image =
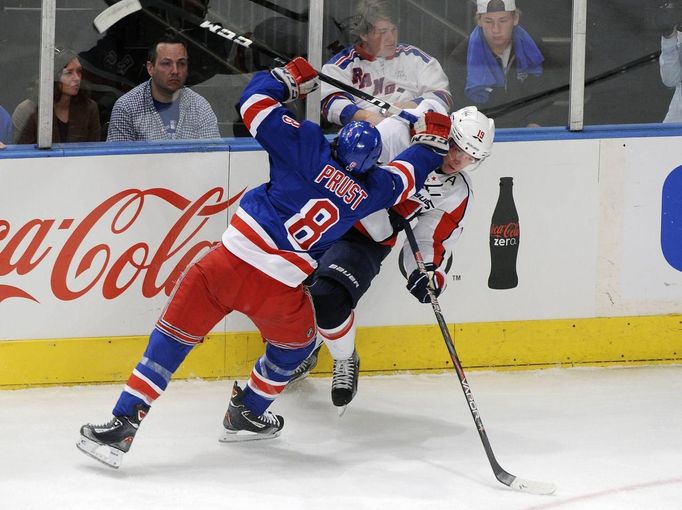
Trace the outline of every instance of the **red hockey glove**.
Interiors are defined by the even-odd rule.
[[[446,284],[446,274],[432,263],[426,264],[427,274],[423,274],[417,269],[412,272],[407,281],[407,288],[417,299],[420,303],[430,303],[427,286],[430,286],[434,291],[437,298],[445,288]]]
[[[411,142],[426,145],[433,149],[437,153],[443,155],[447,154],[449,147],[448,138],[451,127],[451,121],[449,116],[434,112],[426,112],[413,126],[411,133],[412,135]]]
[[[298,99],[302,99],[309,93],[315,90],[319,87],[319,79],[316,70],[302,57],[296,57],[283,67],[279,67],[272,69],[271,73],[287,87],[287,96],[284,100],[285,103]]]

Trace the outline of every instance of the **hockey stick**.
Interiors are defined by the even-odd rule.
[[[265,0],[249,0],[252,2],[260,5],[268,9],[283,15],[287,17],[296,21],[306,22],[310,19],[307,11],[299,12],[294,11],[278,5],[276,3]]]
[[[551,483],[534,481],[517,477],[504,470],[496,460],[470,387],[455,349],[454,343],[450,335],[436,295],[432,287],[427,284],[427,292],[440,329],[459,379],[463,391],[490,464],[497,479],[502,483],[516,490],[542,495],[548,495],[555,492],[556,486]],[[404,221],[405,232],[419,270],[423,274],[428,276],[424,261],[413,231],[408,221]]]
[[[482,112],[491,117],[497,117],[514,111],[529,104],[563,92],[569,91],[569,84],[565,84],[502,104],[496,106],[491,108],[481,108]],[[657,50],[617,67],[604,72],[585,80],[584,84],[585,88],[589,87],[638,67],[657,61],[661,53],[661,50]]]
[[[290,60],[274,50],[243,35],[239,35],[216,22],[205,20],[192,14],[183,12],[184,19],[214,34],[244,47],[256,50],[270,57],[279,65],[286,65]],[[320,80],[349,93],[377,107],[382,111],[397,115],[412,123],[416,122],[417,118],[404,110],[318,71],[318,75]],[[123,18],[135,12],[146,11],[140,0],[121,0],[100,13],[93,22],[96,29],[101,33],[105,31]],[[170,8],[174,7],[161,0],[143,0],[147,5],[154,4]]]

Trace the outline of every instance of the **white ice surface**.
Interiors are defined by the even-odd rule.
[[[361,377],[359,394],[340,419],[329,399],[329,378],[311,378],[289,388],[271,408],[287,420],[281,437],[272,440],[220,445],[217,440],[231,382],[175,381],[155,404],[119,470],[111,469],[80,453],[74,445],[82,422],[107,422],[121,385],[0,391],[0,509],[229,509],[318,510],[402,509],[507,510],[556,509],[678,510],[682,508],[682,366],[596,369],[560,369],[513,373],[470,372],[469,380],[496,457],[503,468],[517,476],[556,483],[559,489],[553,497],[514,492],[494,479],[455,374]]]

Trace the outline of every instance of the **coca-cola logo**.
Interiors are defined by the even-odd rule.
[[[510,238],[516,238],[520,236],[519,222],[510,222],[505,224],[491,224],[490,235],[495,237]]]
[[[4,246],[0,245],[0,277],[14,274],[26,278],[42,264],[52,263],[49,286],[55,298],[64,301],[74,300],[92,291],[99,284],[104,299],[114,299],[122,294],[141,278],[142,296],[149,298],[161,293],[170,294],[178,277],[189,263],[202,251],[216,244],[215,240],[201,239],[200,232],[210,218],[223,212],[243,195],[245,189],[223,201],[225,190],[219,186],[208,191],[193,201],[169,189],[155,188],[145,190],[129,189],[118,192],[95,207],[80,220],[48,218],[33,219],[18,227],[0,218],[0,242],[5,241]],[[159,202],[152,199],[159,199],[181,213],[155,246],[143,240],[126,241],[116,249],[101,235],[92,235],[94,230],[105,232],[123,239],[136,223],[144,220],[144,213],[150,209],[149,202]],[[17,298],[41,302],[38,298],[20,286],[0,284],[0,302],[6,299]],[[61,245],[50,244],[49,238],[54,231],[65,231],[69,233]],[[166,266],[172,258],[176,261],[171,270]]]

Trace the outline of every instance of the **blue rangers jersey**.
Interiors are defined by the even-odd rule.
[[[387,165],[374,168],[359,177],[346,171],[332,157],[331,147],[317,124],[307,121],[300,123],[290,116],[291,112],[281,105],[286,88],[266,71],[255,75],[245,89],[240,101],[242,117],[248,129],[268,153],[270,166],[270,181],[245,193],[222,238],[224,244],[233,254],[284,284],[295,287],[317,268],[317,259],[359,219],[375,211],[392,206],[406,199],[421,188],[428,174],[441,164],[443,158],[424,145],[412,145]]]

